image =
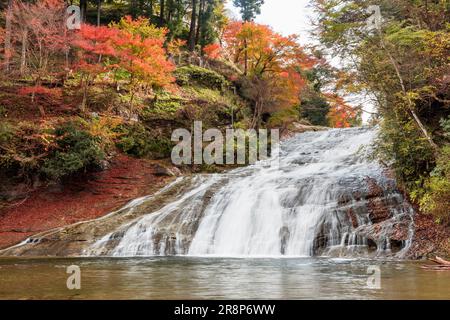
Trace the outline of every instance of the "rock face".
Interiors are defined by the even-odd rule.
[[[414,211],[398,190],[394,180],[387,178],[382,186],[375,178],[367,177],[360,183],[357,189],[349,189],[340,196],[337,211],[340,221],[347,221],[352,227],[346,236],[340,238],[341,243],[335,243],[336,247],[328,248],[330,230],[325,228],[316,240],[315,250],[317,254],[338,255],[397,255],[401,257],[406,257],[409,244],[413,237]],[[356,186],[354,182],[347,181],[344,184]]]
[[[406,202],[404,210],[407,214],[394,216],[393,213],[398,210],[398,206],[405,202],[404,198],[400,196],[399,191],[395,189],[393,182],[387,190],[379,186],[374,179],[367,179],[369,191],[367,198],[367,206],[369,214],[370,224],[357,227],[356,232],[358,235],[364,237],[385,248],[391,250],[396,251],[400,250],[405,243],[412,238],[413,226],[413,209]]]

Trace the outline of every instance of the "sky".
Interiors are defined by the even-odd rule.
[[[309,0],[266,0],[262,7],[261,14],[257,17],[256,22],[269,25],[276,31],[284,35],[297,34],[301,35],[300,36],[299,42],[304,45],[310,43],[311,39],[309,35],[310,26],[309,19],[313,14],[312,9],[308,7]],[[239,18],[239,9],[233,7],[232,0],[228,0],[227,6],[231,11],[233,15]]]

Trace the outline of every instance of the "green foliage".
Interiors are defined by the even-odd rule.
[[[413,121],[408,119],[407,115],[400,115],[399,113],[398,118],[385,118],[382,123],[380,136],[377,142],[377,147],[379,152],[379,156],[387,163],[391,163],[397,175],[405,184],[408,190],[422,190],[424,181],[427,177],[434,164],[433,152],[427,142],[423,137]],[[399,133],[399,122],[402,130]]]
[[[214,71],[207,69],[195,66],[186,66],[178,68],[175,72],[175,76],[179,85],[184,86],[196,84],[207,88],[219,90],[224,91],[229,85],[229,84],[225,77],[221,75]]]
[[[255,19],[257,15],[261,14],[261,7],[264,3],[264,0],[233,0],[233,2],[234,6],[240,8],[240,12],[242,17],[242,20],[247,21],[251,21]]]
[[[44,162],[40,172],[53,179],[59,179],[96,165],[105,158],[105,153],[100,146],[101,139],[92,135],[84,129],[80,122],[68,122],[55,129],[54,133],[56,141],[56,148],[49,157]]]
[[[221,30],[224,28],[228,20],[225,11],[224,6],[224,2],[221,0],[202,0],[206,2],[206,7],[200,15],[199,17],[200,31],[198,42],[202,48],[208,45],[214,43],[218,38],[219,40]]]
[[[450,160],[448,148],[450,122],[448,104],[449,97],[448,85],[441,81],[448,76],[448,58],[450,50],[450,38],[448,30],[448,1],[404,0],[389,1],[385,0],[345,0],[341,1],[329,0],[314,0],[315,8],[318,15],[318,25],[317,32],[323,44],[332,49],[333,53],[342,57],[342,71],[351,75],[352,87],[363,93],[371,92],[377,103],[378,118],[382,121],[377,145],[379,154],[386,163],[392,166],[400,183],[402,183],[415,202],[421,205],[423,211],[433,214],[437,220],[444,222],[449,220],[449,185],[448,164]],[[369,14],[366,9],[371,5],[379,5],[384,19],[379,30],[369,30],[366,25]]]
[[[161,90],[156,93],[155,97],[151,103],[146,107],[142,110],[141,115],[144,120],[149,120],[157,118],[160,119],[174,119],[178,111],[183,108],[184,103],[184,99],[180,96],[166,91]]]
[[[0,169],[9,170],[16,175],[26,177],[37,175],[42,175],[50,180],[57,180],[94,166],[99,165],[100,161],[104,159],[106,144],[103,145],[101,136],[95,136],[90,133],[88,123],[77,119],[55,126],[57,127],[36,125],[30,122],[25,122],[16,124],[0,123],[0,130]]]
[[[450,116],[446,119],[442,118],[440,121],[441,126],[444,132],[444,136],[448,138],[450,138]]]
[[[117,143],[117,147],[127,154],[138,157],[145,157],[149,156],[155,158],[165,158],[170,156],[173,145],[172,141],[166,137],[159,135],[153,134],[140,124],[135,124],[130,126],[121,126],[120,130],[121,136]]]
[[[449,211],[450,205],[450,146],[447,146],[442,149],[442,152],[437,161],[437,164],[434,170],[432,171],[431,176],[425,183],[425,187],[427,191],[420,200],[420,203],[422,210],[435,216],[438,222],[443,223],[450,223]]]
[[[302,119],[306,119],[310,124],[322,126],[329,126],[328,115],[331,107],[329,102],[324,97],[322,93],[322,89],[329,82],[332,77],[331,70],[325,66],[320,65],[304,73],[308,81],[308,87],[303,90],[302,94],[302,98],[300,106],[300,115]],[[319,57],[320,59],[321,52],[316,52]]]
[[[0,125],[0,170],[9,170],[12,174],[23,176],[27,176],[37,171],[42,162],[48,155],[48,151],[53,145],[53,139],[50,128],[42,127],[30,122],[24,122],[15,124],[6,122],[2,122]]]
[[[378,155],[385,161],[391,164],[400,180],[410,193],[412,199],[419,204],[423,212],[431,214],[435,217],[437,222],[444,223],[449,223],[450,191],[450,145],[445,145],[441,150],[436,160],[431,149],[427,142],[418,130],[412,120],[402,120],[400,129],[398,126],[399,119],[384,119],[382,123],[381,132],[377,145]],[[441,120],[442,126],[446,135],[450,132],[447,121]]]
[[[297,110],[293,108],[289,108],[291,109],[286,109],[278,111],[272,114],[267,124],[268,127],[274,128],[278,127],[279,128],[284,128],[288,125],[294,122],[299,120],[299,115],[298,110]]]
[[[311,124],[315,125],[324,126],[328,126],[328,120],[327,116],[330,110],[330,106],[327,100],[318,95],[315,95],[310,98],[302,100],[300,110],[301,108],[301,117],[308,120]]]

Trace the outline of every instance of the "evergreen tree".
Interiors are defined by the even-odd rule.
[[[239,8],[240,8],[240,12],[243,20],[247,22],[249,21],[253,21],[256,17],[258,15],[261,13],[261,7],[264,3],[264,0],[233,0],[234,7],[235,6]]]

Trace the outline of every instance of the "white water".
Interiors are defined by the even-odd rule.
[[[371,224],[367,200],[363,197],[368,194],[368,178],[385,190],[381,201],[388,206],[394,219],[413,214],[411,209],[393,186],[394,182],[385,177],[379,165],[366,159],[367,146],[371,144],[376,134],[375,129],[357,128],[358,129],[333,130],[300,134],[282,144],[277,166],[271,166],[266,162],[235,170],[227,174],[199,176],[194,179],[190,190],[156,212],[151,212],[107,235],[84,254],[91,255],[105,254],[115,256],[189,255],[196,256],[311,256],[317,254],[349,254],[354,255],[367,254],[368,241],[355,232],[358,227]],[[379,252],[389,250],[389,238],[384,238],[376,243]],[[349,212],[353,214],[353,222]]]

